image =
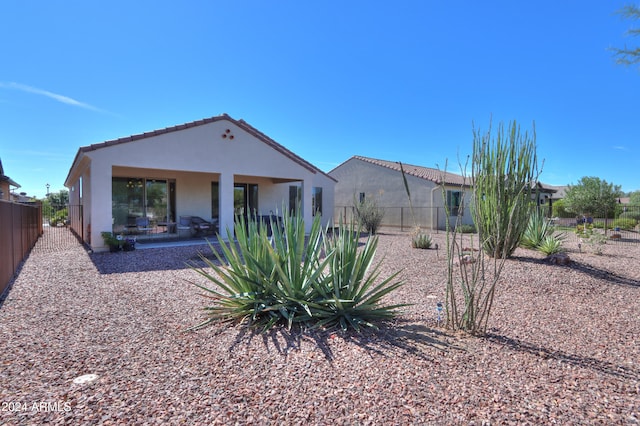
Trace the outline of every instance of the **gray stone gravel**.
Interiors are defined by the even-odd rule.
[[[0,310],[0,424],[362,424],[638,424],[640,413],[640,249],[634,245],[606,245],[603,255],[577,251],[577,244],[569,243],[570,266],[549,265],[537,253],[518,249],[516,258],[508,261],[499,286],[488,337],[478,338],[450,333],[436,323],[435,303],[444,298],[445,262],[443,250],[411,250],[408,234],[381,234],[377,259],[383,261],[383,276],[401,268],[405,284],[388,302],[413,303],[396,322],[360,335],[335,332],[301,333],[278,329],[266,335],[255,335],[237,326],[217,325],[194,332],[184,331],[201,320],[205,300],[191,281],[202,279],[185,265],[203,246],[141,250],[125,253],[88,253],[78,244],[45,251],[37,246],[25,262]],[[74,383],[74,378],[93,373],[99,378],[83,385]],[[444,234],[436,234],[433,239],[444,248]]]

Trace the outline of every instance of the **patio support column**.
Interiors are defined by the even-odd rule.
[[[90,219],[91,229],[90,241],[93,249],[103,250],[107,249],[100,232],[113,232],[112,199],[112,166],[103,162],[93,162],[90,183],[89,200],[88,200],[92,214]]]
[[[303,218],[305,223],[305,232],[310,232],[313,220],[312,207],[312,182],[305,179],[302,183],[303,214]]]
[[[219,181],[219,232],[222,237],[226,239],[227,237],[227,227],[233,234],[234,226],[234,175],[230,172],[224,172],[220,174]]]

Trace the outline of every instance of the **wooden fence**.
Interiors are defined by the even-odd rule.
[[[18,268],[43,232],[42,215],[42,204],[21,204],[0,200],[0,300],[1,300]]]

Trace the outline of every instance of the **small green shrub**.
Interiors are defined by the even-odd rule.
[[[235,227],[237,244],[233,244],[233,232],[228,229],[229,243],[221,241],[220,252],[211,244],[217,263],[202,255],[206,268],[193,268],[214,285],[210,287],[195,283],[213,303],[205,308],[208,318],[190,329],[196,329],[217,321],[235,321],[267,331],[277,324],[285,324],[290,328],[294,323],[327,328],[338,326],[345,330],[351,327],[359,331],[361,327],[376,327],[373,322],[393,317],[400,305],[381,305],[382,297],[399,287],[402,282],[393,282],[398,272],[378,283],[379,264],[372,268],[378,237],[369,237],[363,247],[360,247],[359,232],[353,224],[348,226],[342,224],[330,235],[321,228],[319,215],[314,221],[309,235],[305,237],[305,224],[301,216],[291,217],[284,215],[283,228],[275,227],[270,241],[266,227],[259,227],[251,219],[247,224],[241,217]]]
[[[618,218],[621,219],[633,219],[637,222],[640,222],[640,211],[628,211],[620,214]]]
[[[612,223],[612,227],[616,228],[620,228],[625,230],[629,230],[634,228],[637,223],[635,219],[631,218],[617,218],[619,219],[615,219]]]
[[[65,208],[58,211],[56,211],[54,215],[50,218],[49,222],[50,226],[56,227],[57,226],[61,226],[65,224],[68,216],[68,210],[69,209]]]
[[[587,224],[586,226],[584,225],[577,225],[576,228],[576,234],[579,236],[587,236],[592,234],[594,228],[593,224]]]
[[[101,235],[105,244],[109,246],[116,246],[120,245],[120,241],[117,237],[116,235],[111,232],[101,232]]]
[[[461,224],[457,226],[456,231],[460,233],[476,233],[477,231],[475,225],[471,224]]]
[[[543,239],[537,247],[538,250],[548,256],[554,254],[559,253],[564,251],[563,244],[563,239],[558,236],[548,235]]]
[[[430,249],[432,245],[432,236],[419,230],[412,235],[412,247],[420,249]]]

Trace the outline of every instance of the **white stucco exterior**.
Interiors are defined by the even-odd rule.
[[[224,115],[157,131],[80,148],[65,183],[70,192],[70,204],[83,205],[83,221],[85,240],[94,249],[105,250],[100,233],[112,230],[112,181],[114,177],[157,179],[175,181],[175,216],[193,215],[211,219],[211,193],[212,181],[219,184],[219,228],[222,235],[226,235],[226,229],[233,229],[234,217],[234,184],[258,184],[258,214],[263,215],[282,211],[283,206],[288,207],[289,186],[296,185],[302,187],[302,213],[309,228],[312,221],[311,194],[314,187],[323,187],[323,202],[322,220],[324,225],[331,223],[335,180],[243,121]]]

